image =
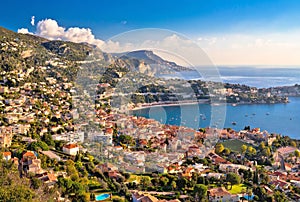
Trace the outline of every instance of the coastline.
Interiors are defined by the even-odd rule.
[[[209,99],[205,99],[201,100],[192,100],[180,101],[173,102],[171,101],[163,102],[149,103],[140,105],[142,106],[137,106],[129,110],[131,111],[135,111],[148,108],[157,107],[164,107],[173,106],[188,105],[205,104],[209,104]]]
[[[177,101],[157,102],[153,103],[141,104],[141,106],[136,106],[130,109],[130,111],[135,111],[139,110],[144,109],[155,107],[164,107],[175,106],[186,105],[205,104],[209,104],[213,106],[216,106],[222,104],[220,103],[210,103],[210,100],[208,99],[204,99],[200,100],[195,100]],[[289,101],[287,102],[279,102],[271,103],[255,102],[257,103],[249,102],[230,103],[226,103],[224,104],[234,106],[243,105],[260,105],[264,104],[268,105],[281,104],[287,104],[291,102]]]

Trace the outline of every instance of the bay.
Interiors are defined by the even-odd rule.
[[[262,130],[266,130],[270,133],[280,134],[290,136],[291,138],[300,139],[300,97],[290,97],[290,103],[284,104],[283,103],[277,104],[248,104],[233,106],[229,104],[214,106],[207,104],[196,104],[173,106],[160,106],[152,107],[136,110],[132,112],[134,115],[148,118],[152,118],[164,124],[166,124],[185,126],[197,129],[208,126],[222,128],[232,128],[236,130],[242,130],[245,126],[256,127],[260,128]]]

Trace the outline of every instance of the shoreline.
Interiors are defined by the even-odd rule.
[[[133,107],[135,108],[130,109],[130,111],[135,111],[148,108],[157,107],[164,107],[173,106],[188,105],[205,104],[209,104],[209,99],[204,99],[200,101],[198,100],[192,100],[172,102],[171,101],[165,102],[153,103],[145,104],[141,106]]]
[[[209,99],[204,99],[202,100],[196,100],[198,101],[192,100],[183,101],[171,102],[173,101],[150,103],[146,104],[142,104],[142,106],[136,106],[129,110],[131,111],[135,111],[149,108],[156,107],[166,107],[175,106],[186,105],[205,104],[209,104],[212,106],[218,106],[224,103],[212,103],[211,104]],[[255,103],[247,102],[243,102],[241,103],[225,103],[224,104],[233,106],[234,107],[238,106],[239,105],[260,105],[264,104],[268,105],[281,104],[288,104],[291,102],[284,102],[266,103]],[[297,97],[299,97],[298,95]]]

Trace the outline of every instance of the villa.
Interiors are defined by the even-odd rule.
[[[70,155],[75,156],[77,153],[78,155],[79,149],[79,148],[77,144],[71,143],[69,144],[68,144],[64,146],[63,147],[63,152]]]
[[[218,188],[213,188],[208,190],[209,196],[209,201],[212,202],[236,202],[240,201],[240,199],[238,195],[232,195],[223,187],[216,187]]]

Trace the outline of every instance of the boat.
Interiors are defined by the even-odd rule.
[[[236,122],[232,122],[232,125],[236,125],[237,123]]]

